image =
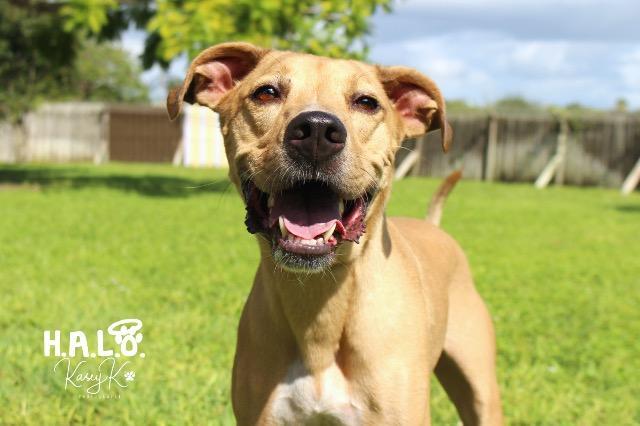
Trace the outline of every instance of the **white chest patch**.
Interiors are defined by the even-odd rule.
[[[302,362],[298,360],[291,365],[284,380],[276,387],[272,409],[272,418],[277,424],[288,425],[360,425],[363,411],[362,407],[349,392],[349,385],[341,371],[335,363],[315,377],[309,374]]]

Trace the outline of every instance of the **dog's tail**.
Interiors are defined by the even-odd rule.
[[[462,170],[460,169],[450,174],[440,185],[430,202],[427,215],[426,220],[430,222],[436,226],[440,225],[444,204],[449,194],[455,186],[462,176]]]

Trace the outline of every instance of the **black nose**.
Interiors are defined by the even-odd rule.
[[[346,129],[342,122],[335,115],[320,111],[304,112],[293,118],[287,127],[284,137],[285,148],[294,158],[300,156],[309,161],[314,163],[326,160],[339,152],[344,148],[347,134]]]

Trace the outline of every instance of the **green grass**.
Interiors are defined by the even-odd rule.
[[[0,424],[233,424],[229,398],[230,373],[239,313],[259,258],[254,240],[244,229],[242,204],[221,171],[177,169],[163,166],[7,166],[0,168]],[[479,290],[490,307],[498,330],[499,374],[507,420],[512,424],[622,425],[640,423],[640,196],[622,197],[615,191],[599,189],[551,188],[540,192],[529,185],[488,184],[464,180],[450,197],[445,210],[443,227],[457,238],[469,256]],[[78,391],[64,390],[62,380],[51,372],[55,360],[42,355],[42,331],[48,329],[95,331],[120,318],[137,317],[144,321],[142,349],[147,358],[134,360],[136,378],[118,400],[80,399]],[[438,180],[408,179],[395,185],[389,214],[421,217]],[[436,384],[432,407],[434,424],[456,424],[454,410]]]

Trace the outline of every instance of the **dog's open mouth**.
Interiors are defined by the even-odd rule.
[[[371,197],[367,192],[357,198],[349,200],[342,199],[328,184],[317,181],[306,181],[278,193],[268,194],[258,189],[250,180],[243,184],[247,215],[245,222],[250,233],[261,233],[270,238],[275,255],[287,266],[296,268],[317,269],[306,264],[332,254],[337,245],[344,241],[358,242],[365,229],[365,217]]]

